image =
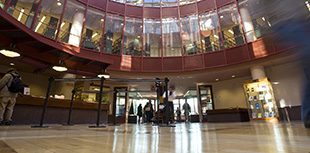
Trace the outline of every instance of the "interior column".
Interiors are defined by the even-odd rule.
[[[247,41],[247,42],[251,42],[256,40],[257,39],[255,35],[253,23],[249,12],[247,8],[243,7],[240,8],[240,13],[242,20],[242,22],[245,34]]]
[[[257,66],[255,66],[251,67],[251,75],[253,80],[261,79],[266,77],[265,71],[263,66],[259,65]]]
[[[74,16],[73,15],[73,19],[72,26],[70,30],[70,34],[68,43],[75,46],[79,46],[81,38],[82,31],[83,27],[84,13],[82,12],[76,12]]]

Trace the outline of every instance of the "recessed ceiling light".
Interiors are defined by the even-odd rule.
[[[219,81],[218,77],[216,80],[217,81]]]
[[[82,78],[86,78],[86,76],[82,76]]]
[[[16,65],[14,63],[10,63],[11,67],[12,66]]]
[[[60,6],[63,4],[61,2],[57,2],[57,5]]]
[[[16,52],[11,50],[1,49],[0,52],[2,54],[5,56],[13,58],[15,57],[19,57],[20,55],[20,54]]]
[[[235,78],[237,76],[233,75],[232,74],[232,78]]]
[[[220,16],[221,19],[225,17],[224,16]]]
[[[105,20],[103,19],[99,20],[102,22]]]
[[[274,85],[278,85],[280,83],[278,82],[273,82]]]

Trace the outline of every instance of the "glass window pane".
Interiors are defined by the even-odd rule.
[[[5,1],[7,0],[0,0],[0,8],[3,9],[5,4]]]
[[[36,9],[37,9],[39,0],[11,0],[9,4],[9,6],[7,10],[8,14],[12,15],[12,16],[20,22],[24,24],[29,28],[30,28],[33,20]]]
[[[240,23],[240,19],[238,13],[237,8],[235,4],[233,4],[220,8],[219,11],[220,21],[222,32],[222,36],[224,40],[223,39],[223,44],[225,48],[231,48],[240,45],[244,44],[243,32],[239,24]]]
[[[121,51],[122,43],[122,37],[124,17],[110,14],[106,14],[107,16],[106,18],[104,38],[104,51],[105,53],[116,54],[120,55]]]
[[[162,40],[161,39],[161,24],[160,20],[146,19],[144,19],[144,40],[144,56],[159,57],[161,53]]]
[[[193,3],[197,1],[195,0],[179,0],[179,5],[183,5]],[[199,1],[200,0],[198,0],[198,1]]]
[[[141,6],[143,5],[143,0],[127,0],[126,3],[130,5],[134,5]]]
[[[126,18],[126,24],[124,34],[124,47],[123,54],[137,56],[141,56],[142,54],[142,29],[143,31],[142,20],[140,19],[130,18]]]
[[[81,3],[80,3],[75,0],[68,0],[67,3],[63,16],[63,21],[60,28],[60,32],[58,36],[59,41],[73,45],[78,46],[80,45],[81,36],[83,27],[84,16],[85,6]]]
[[[40,8],[38,12],[38,13],[35,25],[33,30],[36,32],[52,39],[55,39],[59,24],[62,11],[63,11],[64,1],[65,0],[42,0]]]
[[[265,0],[258,2],[259,1],[247,0],[239,0],[239,5],[240,13],[244,27],[245,34],[248,42],[254,41],[258,38],[262,37],[264,35],[271,32],[271,23],[273,18],[277,18],[278,17],[274,17],[278,14],[271,15],[273,14],[269,11],[265,11],[265,10],[269,10],[269,7],[278,4],[282,3],[282,1],[276,0],[271,1]]]
[[[113,1],[121,3],[125,3],[127,1],[123,0],[111,0]]]
[[[102,11],[90,8],[88,8],[86,15],[86,19],[82,37],[82,41],[81,45],[85,48],[91,49],[99,51],[101,50],[102,44],[101,42],[102,34],[104,23],[105,18],[104,17],[104,12],[102,12]]]
[[[177,0],[162,0],[162,6],[177,6],[178,2],[177,4]]]
[[[182,56],[182,49],[181,44],[180,31],[179,20],[174,18],[165,18],[167,19],[162,19],[162,25],[163,33],[162,31],[163,43],[163,56]]]
[[[160,0],[144,0],[144,6],[147,7],[160,7]]]
[[[198,21],[198,16],[196,15],[192,15],[192,16],[181,18],[182,27],[182,31],[181,35],[182,39],[183,48],[186,54],[189,55],[194,54],[201,53],[201,47],[199,30]]]
[[[201,35],[203,50],[207,52],[219,50],[220,49],[219,32],[218,16],[215,11],[210,11],[212,12],[207,12],[200,15],[200,25]]]

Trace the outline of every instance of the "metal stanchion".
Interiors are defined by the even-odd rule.
[[[165,105],[169,104],[168,103],[168,95],[169,97],[168,89],[168,85],[169,79],[167,78],[164,79],[165,85],[165,89],[164,87],[166,97],[165,95]]]
[[[72,92],[70,104],[69,112],[68,116],[67,125],[74,125],[72,124],[71,123],[71,116],[73,108],[74,98],[76,91],[77,90],[73,89]]]
[[[104,77],[101,77],[100,81],[100,85],[99,100],[97,114],[97,121],[95,126],[89,126],[89,128],[102,128],[107,126],[101,125],[100,124],[100,117],[101,113],[102,97],[103,89]]]
[[[48,100],[52,84],[54,80],[54,78],[52,77],[49,78],[48,86],[45,99],[44,101],[42,113],[40,123],[39,125],[30,126],[33,128],[45,128],[49,126],[43,126],[44,118],[47,108],[48,104]]]
[[[285,114],[287,122],[290,123],[291,120],[290,119],[289,113],[288,112],[287,107],[284,107]]]

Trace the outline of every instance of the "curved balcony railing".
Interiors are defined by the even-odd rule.
[[[274,14],[252,12],[251,8],[253,0],[208,0],[198,1],[185,5],[166,7],[156,7],[134,6],[107,0],[100,3],[96,0],[42,0],[36,1],[2,0],[0,3],[1,9],[34,32],[39,34],[58,43],[62,43],[78,47],[82,50],[90,50],[102,53],[104,57],[115,59],[115,63],[109,69],[131,71],[152,71],[150,72],[183,71],[194,70],[227,65],[233,63],[238,63],[256,58],[265,56],[271,53],[279,52],[273,44],[271,49],[266,41],[260,38],[268,37],[272,26]],[[259,43],[262,54],[258,55],[255,52],[256,48],[249,47]],[[175,66],[166,67],[167,64]],[[159,68],[153,68],[154,64]]]

